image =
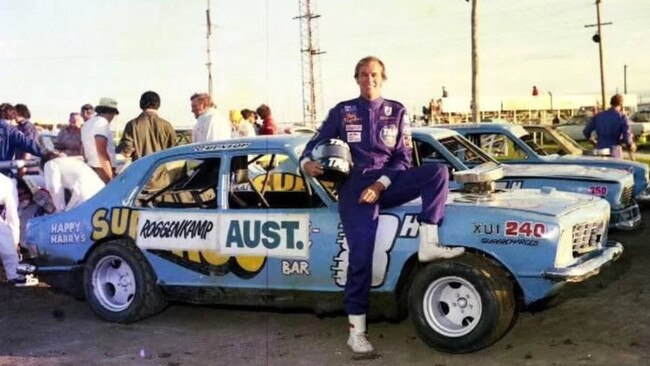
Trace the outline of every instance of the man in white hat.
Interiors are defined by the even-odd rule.
[[[85,159],[87,163],[106,184],[113,178],[116,165],[115,146],[111,129],[109,124],[119,112],[117,108],[117,101],[111,98],[101,98],[99,102],[95,107],[96,115],[85,123],[82,127],[81,132],[81,136]]]

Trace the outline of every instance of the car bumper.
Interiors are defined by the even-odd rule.
[[[647,186],[645,190],[638,194],[635,198],[635,200],[639,203],[646,204],[650,203],[650,186]]]
[[[618,210],[612,210],[610,220],[609,228],[613,229],[622,230],[632,230],[636,228],[640,225],[641,221],[641,216],[638,204],[635,201],[635,203],[625,208]]]
[[[593,252],[586,256],[577,263],[569,267],[557,268],[552,268],[545,271],[542,277],[556,281],[575,282],[581,282],[599,273],[601,268],[605,265],[612,262],[620,257],[623,252],[623,247],[620,243],[612,241],[608,241],[606,245],[603,249]]]

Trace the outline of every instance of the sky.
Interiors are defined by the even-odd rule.
[[[116,98],[121,113],[113,123],[117,129],[139,113],[139,97],[144,91],[154,90],[162,96],[161,115],[177,126],[194,124],[189,98],[195,92],[207,92],[206,17],[207,0],[2,0],[0,30],[0,102],[28,104],[34,120],[62,123],[84,103],[96,104],[102,96]],[[452,96],[471,97],[471,60],[470,25],[471,3],[461,0],[315,0],[320,50],[323,110],[319,111],[320,120],[336,102],[359,96],[353,76],[354,65],[362,57],[375,54],[385,62],[388,76],[382,95],[400,101],[415,114],[432,98],[439,98],[444,85]],[[544,93],[559,95],[600,93],[598,45],[591,40],[596,28],[584,26],[597,23],[595,0],[480,0],[479,19],[480,96],[528,96],[534,84]],[[214,98],[219,110],[252,108],[267,102],[277,122],[302,121],[302,92],[300,39],[299,0],[210,0],[212,29],[211,48]],[[628,93],[635,93],[650,101],[650,28],[648,24],[650,4],[647,0],[602,0],[600,21],[613,23],[602,27],[607,95],[623,90],[625,64],[627,68]]]

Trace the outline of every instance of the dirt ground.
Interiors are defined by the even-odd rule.
[[[378,351],[372,358],[357,358],[345,347],[347,322],[344,316],[323,318],[307,313],[283,313],[265,310],[248,311],[174,304],[162,313],[149,319],[130,325],[111,324],[99,320],[85,303],[52,291],[45,286],[19,289],[0,283],[0,365],[322,365],[591,365],[650,365],[650,252],[647,238],[650,234],[650,210],[645,209],[642,228],[630,233],[611,233],[609,237],[625,244],[624,256],[599,275],[585,282],[568,286],[543,309],[530,309],[521,313],[512,330],[501,340],[489,348],[472,354],[454,355],[440,353],[428,348],[416,335],[410,319],[397,324],[385,322],[372,323],[369,327],[371,339]]]

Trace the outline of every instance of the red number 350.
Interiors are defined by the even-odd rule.
[[[546,232],[546,225],[543,223],[535,223],[527,221],[522,222],[514,221],[507,221],[505,224],[505,236],[517,236],[532,237],[541,238]]]

